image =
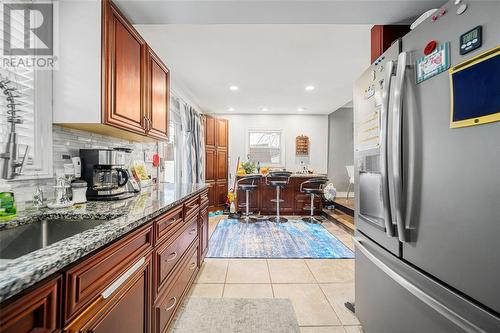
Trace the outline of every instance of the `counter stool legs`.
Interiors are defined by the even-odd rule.
[[[285,223],[289,220],[283,217],[280,217],[280,202],[282,201],[280,198],[280,188],[278,185],[276,188],[276,216],[268,219],[272,222],[281,223]]]
[[[246,199],[245,206],[246,204],[245,210],[245,214],[244,214],[239,218],[243,221],[247,223],[250,222],[255,222],[256,220],[256,219],[250,216],[249,205],[249,190],[246,190],[245,193]]]
[[[314,217],[314,197],[315,197],[314,193],[311,193],[310,211],[310,215],[311,216],[302,218],[302,221],[312,223],[321,223],[321,222],[323,219],[319,217],[318,218]]]

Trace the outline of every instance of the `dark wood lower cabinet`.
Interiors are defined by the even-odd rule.
[[[152,273],[151,254],[149,253],[131,266],[128,271],[112,285],[101,294],[99,298],[71,323],[65,328],[65,332],[71,333],[74,332],[105,333],[114,332],[138,332],[150,333],[151,289]],[[123,276],[125,279],[120,280]]]
[[[39,287],[13,302],[0,305],[0,332],[5,333],[20,333],[37,332],[42,333],[57,332],[60,324],[60,304],[61,294],[60,290],[62,281],[60,274],[57,274],[54,278],[47,282],[43,282]]]
[[[280,203],[280,215],[309,215],[310,211],[305,209],[310,207],[310,195],[300,192],[300,187],[301,183],[313,177],[291,177],[290,181],[286,188],[280,190],[280,199],[285,201]],[[257,182],[257,188],[249,193],[250,210],[254,213],[260,213],[264,215],[272,215],[276,214],[276,202],[271,200],[276,200],[276,188],[266,184],[264,177]],[[245,212],[246,196],[244,191],[238,190],[236,201],[238,211]],[[320,215],[322,210],[322,201],[317,195],[314,200],[315,212],[316,215]]]
[[[199,234],[200,240],[199,245],[200,243],[199,252],[199,266],[201,266],[201,263],[204,259],[208,251],[209,234],[209,230],[208,207],[208,202],[201,206],[200,210],[199,221]]]
[[[166,332],[197,274],[208,248],[208,195],[207,190],[198,195],[191,197],[181,204],[175,207],[97,252],[92,254],[58,273],[54,274],[53,278],[40,283],[29,292],[0,304],[0,333],[32,333],[67,332],[111,333],[118,332],[137,333]],[[60,292],[65,285],[64,293]]]
[[[171,278],[166,289],[158,298],[153,309],[153,333],[161,333],[166,332],[173,319],[175,314],[188,291],[198,271],[198,244],[195,242],[190,248],[179,270]]]

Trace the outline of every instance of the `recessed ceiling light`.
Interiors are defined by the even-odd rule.
[[[306,110],[306,109],[302,107],[298,107],[300,108],[297,108],[297,111],[301,112]]]
[[[262,106],[261,111],[266,112],[268,111],[268,108],[267,107],[263,107]]]
[[[229,89],[232,91],[238,91],[239,89],[239,87],[235,85],[231,85],[230,87],[229,85]]]
[[[233,107],[229,107],[228,106],[227,111],[231,112],[235,110]]]
[[[305,87],[306,92],[307,91],[311,91],[315,90],[315,86],[311,85],[309,85]]]

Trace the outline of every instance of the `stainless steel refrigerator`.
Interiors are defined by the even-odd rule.
[[[356,252],[355,297],[356,313],[366,333],[418,332],[500,332],[500,120],[500,1],[458,1],[452,0],[388,49],[354,84],[356,226],[355,245]]]

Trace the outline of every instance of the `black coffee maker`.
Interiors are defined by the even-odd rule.
[[[118,200],[131,197],[135,194],[129,192],[127,185],[129,178],[129,174],[125,166],[128,157],[128,153],[122,150],[106,149],[80,149],[80,154],[82,169],[82,179],[86,181],[89,185],[87,191],[87,200]]]

